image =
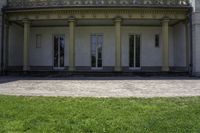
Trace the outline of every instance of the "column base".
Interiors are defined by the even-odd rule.
[[[30,67],[28,66],[23,66],[23,71],[29,71],[30,69]]]
[[[69,67],[69,71],[72,72],[76,70],[75,67]]]
[[[162,71],[165,72],[169,72],[170,70],[171,69],[167,66],[163,67],[162,66]]]
[[[115,67],[115,71],[117,72],[121,72],[122,71],[122,67]]]

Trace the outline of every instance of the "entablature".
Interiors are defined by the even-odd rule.
[[[65,7],[76,7],[74,8],[81,7],[158,7],[175,8],[179,8],[190,7],[191,5],[191,4],[190,0],[8,0],[8,5],[7,3],[6,9],[19,9],[38,8],[47,8],[60,7],[58,8]]]
[[[41,10],[32,10],[28,11],[26,10],[14,12],[13,11],[7,12],[7,17],[8,15],[9,20],[15,21],[16,20],[22,20],[25,18],[32,20],[52,20],[63,19],[67,19],[72,16],[78,19],[111,19],[116,17],[120,17],[124,19],[159,19],[168,18],[174,20],[183,20],[187,18],[189,11],[190,10],[184,9],[159,9],[151,8],[153,9],[145,8],[139,8],[113,9],[106,9],[108,8],[102,9],[93,8],[89,9],[81,8],[72,9],[66,8],[67,9],[49,10],[51,9]]]

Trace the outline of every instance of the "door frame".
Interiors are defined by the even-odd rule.
[[[53,52],[52,61],[53,66],[52,64],[53,67],[53,70],[64,70],[65,68],[65,59],[66,49],[65,51],[66,47],[66,41],[65,34],[61,34],[63,33],[59,34],[53,34],[52,37],[52,54]],[[64,66],[62,67],[55,67],[54,64],[54,56],[55,52],[54,47],[54,37],[57,36],[63,36],[64,40]]]
[[[104,41],[104,34],[102,33],[91,33],[90,36],[90,65],[91,63],[90,67],[91,65],[91,70],[102,70],[103,68],[103,57],[104,53],[103,55],[104,51],[103,53],[104,49],[103,51]],[[92,38],[91,37],[95,35],[96,36],[100,36],[100,34],[103,38],[101,39],[103,39],[102,48],[102,67],[97,67],[99,66],[93,67],[92,66],[92,45],[91,41],[92,43]],[[96,62],[96,64],[97,64],[97,63]]]
[[[129,70],[141,70],[142,62],[142,34],[140,33],[129,33],[128,38],[128,46],[129,50],[128,51],[130,52],[130,36],[132,35],[136,36],[134,35],[139,35],[140,37],[140,67],[130,67],[130,64],[129,66],[130,62],[130,54],[129,52],[128,54],[128,58],[129,56],[128,61]],[[136,41],[135,39],[134,41]]]

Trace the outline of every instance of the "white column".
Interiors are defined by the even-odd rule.
[[[75,71],[75,19],[70,19],[69,22],[69,71]]]
[[[162,50],[163,56],[162,61],[163,59],[162,71],[167,72],[169,71],[169,21],[168,19],[164,19],[162,22],[162,31],[163,41],[163,45]]]
[[[22,21],[24,22],[24,39],[23,54],[23,71],[28,71],[29,69],[29,43],[30,29],[30,21],[26,20]]]
[[[121,58],[121,25],[122,19],[120,18],[116,18],[115,21],[115,71],[122,71]]]

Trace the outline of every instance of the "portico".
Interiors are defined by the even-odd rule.
[[[14,45],[20,45],[20,40],[16,42],[9,41],[8,65],[7,70],[10,70],[17,66],[22,66],[23,71],[43,70],[55,70],[55,62],[57,62],[56,67],[59,65],[62,70],[74,72],[75,71],[114,71],[118,72],[125,71],[157,71],[168,72],[178,68],[184,71],[188,71],[188,45],[186,45],[186,39],[188,28],[184,23],[188,20],[188,9],[185,4],[181,7],[167,8],[155,8],[151,7],[147,8],[142,7],[138,8],[128,7],[124,8],[118,7],[108,8],[104,7],[98,8],[89,7],[85,8],[78,7],[70,8],[52,8],[52,10],[41,8],[37,8],[21,10],[14,11],[12,5],[6,9],[7,20],[12,23],[11,30],[19,29],[20,35],[16,35],[23,39],[23,53],[22,51],[23,60],[20,65],[20,60],[17,64],[13,61],[12,57]],[[174,63],[176,59],[176,48],[182,49],[182,55],[178,55],[180,63]],[[184,36],[184,38],[180,39],[182,37],[176,38],[174,32]],[[36,43],[40,43],[41,46],[35,48]],[[11,33],[8,38],[14,38],[13,34]],[[182,31],[179,27],[183,28],[183,34]],[[53,45],[52,47],[48,45]]]

